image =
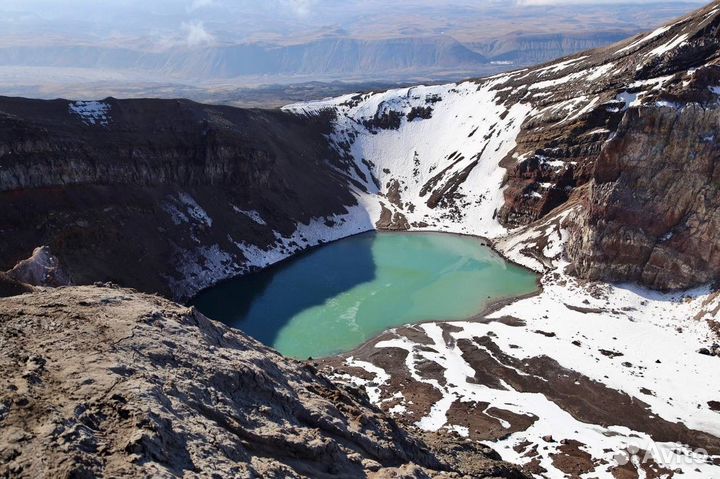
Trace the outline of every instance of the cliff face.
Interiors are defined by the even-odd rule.
[[[336,386],[310,365],[286,359],[239,332],[210,321],[191,309],[181,307],[166,300],[122,289],[82,287],[60,289],[0,300],[0,342],[4,353],[0,359],[2,390],[0,394],[0,474],[4,477],[209,477],[428,477],[444,472],[447,477],[500,477],[521,479],[526,476],[511,466],[489,458],[493,453],[476,444],[446,442],[431,449],[424,442],[405,431],[377,409],[358,390]],[[449,452],[454,446],[472,453],[473,459],[461,465]]]
[[[640,282],[661,289],[679,289],[694,283],[706,283],[716,280],[720,266],[720,243],[716,233],[720,224],[720,164],[715,137],[719,134],[717,121],[718,109],[714,106],[708,108],[695,104],[680,109],[672,107],[631,111],[624,117],[616,135],[605,146],[595,165],[587,195],[582,204],[586,212],[573,227],[568,250],[577,274],[585,277]]]
[[[292,235],[300,223],[344,213],[357,201],[329,165],[333,158],[322,135],[327,121],[301,122],[287,114],[205,106],[186,101],[143,100],[90,102],[42,101],[4,98],[0,100],[0,196],[4,205],[0,215],[0,269],[8,269],[31,254],[35,246],[46,245],[59,258],[74,284],[112,281],[183,299],[218,280],[245,271],[251,264],[241,246],[246,243],[260,247],[277,242],[277,235]]]
[[[528,224],[564,204],[578,202],[582,209],[565,223],[570,233],[565,251],[573,273],[585,278],[612,281],[633,281],[661,290],[682,289],[717,280],[720,273],[714,229],[718,226],[717,119],[719,105],[716,86],[720,83],[718,24],[718,2],[644,36],[570,59],[574,66],[549,82],[559,83],[558,94],[574,107],[570,113],[555,114],[561,103],[541,101],[542,115],[525,124],[518,140],[519,147],[533,153],[525,160],[509,167],[504,220],[512,224]],[[528,188],[538,184],[552,185],[548,191],[528,199]],[[584,67],[602,73],[582,79]]]
[[[632,32],[624,31],[595,31],[586,33],[562,33],[526,34],[515,32],[490,41],[470,44],[472,48],[495,62],[510,62],[515,65],[534,65],[549,62],[555,59],[583,51],[606,46],[625,39]]]

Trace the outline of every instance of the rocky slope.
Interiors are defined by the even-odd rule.
[[[429,323],[393,329],[343,357],[322,360],[333,380],[366,387],[375,403],[399,421],[419,428],[488,443],[506,459],[543,478],[679,478],[706,479],[720,475],[720,381],[713,373],[719,360],[708,352],[718,343],[720,294],[703,289],[675,295],[664,295],[641,289],[594,283],[581,284],[559,272],[544,276],[542,294],[518,301],[471,321]]]
[[[182,299],[222,278],[236,275],[250,267],[238,244],[245,242],[260,246],[276,243],[278,236],[292,236],[300,224],[321,216],[323,225],[358,201],[348,192],[345,182],[328,164],[334,158],[322,135],[328,124],[324,119],[308,122],[280,113],[205,106],[186,101],[137,100],[92,102],[44,101],[0,98],[0,195],[5,206],[0,213],[0,269],[9,269],[32,254],[33,247],[47,245],[76,285],[108,280]]]
[[[427,435],[427,443],[398,427],[395,422],[370,405],[358,389],[337,387],[311,365],[288,360],[237,331],[211,321],[194,311],[160,298],[113,287],[82,287],[51,290],[0,300],[0,383],[0,476],[5,477],[373,477],[526,477],[518,470],[499,461],[493,451],[468,441],[443,442]]]

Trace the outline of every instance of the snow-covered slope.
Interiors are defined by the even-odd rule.
[[[503,203],[502,186],[504,171],[498,164],[516,147],[516,139],[531,107],[524,104],[505,105],[495,89],[505,77],[479,84],[472,82],[441,86],[417,87],[374,94],[347,96],[328,101],[288,106],[286,110],[301,114],[310,115],[328,108],[334,109],[337,115],[331,142],[346,160],[345,172],[361,194],[378,195],[381,207],[402,215],[413,229],[437,229],[496,237],[507,231],[496,219],[497,211]]]

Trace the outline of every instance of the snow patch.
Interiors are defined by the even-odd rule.
[[[211,227],[213,223],[212,219],[202,207],[196,202],[194,198],[186,193],[182,192],[175,196],[171,196],[163,202],[162,207],[170,216],[175,225],[188,224],[193,224],[203,226]]]
[[[622,53],[644,44],[668,31],[671,27],[671,25],[667,25],[659,28],[649,34],[642,37],[636,41],[621,49],[616,52],[618,53]]]
[[[255,210],[243,210],[233,205],[232,207],[234,211],[238,213],[246,216],[256,223],[260,225],[267,225],[267,224],[260,214],[260,213]]]
[[[299,251],[327,242],[333,241],[353,235],[374,230],[374,223],[370,222],[370,217],[376,205],[371,198],[363,197],[358,205],[349,209],[347,214],[312,219],[306,224],[301,223],[297,225],[293,234],[288,237],[284,237],[276,233],[276,242],[270,245],[262,247],[243,241],[235,241],[236,246],[246,259],[243,265],[243,273],[256,268],[263,268],[287,258]],[[379,216],[378,210],[374,216]]]
[[[177,253],[178,258],[173,263],[177,265],[179,279],[172,277],[167,278],[171,289],[177,296],[186,298],[191,296],[198,291],[211,286],[217,282],[218,278],[228,278],[238,275],[242,269],[234,260],[233,256],[222,249],[218,244],[207,246],[200,246],[194,249],[182,250]]]
[[[664,54],[674,49],[679,46],[685,42],[689,35],[687,34],[681,34],[676,37],[672,40],[658,47],[651,51],[647,55],[648,57],[655,56],[659,56]]]
[[[368,381],[362,380],[358,381],[356,377],[355,384],[364,387],[369,399],[374,403],[379,402],[381,396],[380,391],[380,387],[385,384],[390,380],[390,375],[386,373],[383,369],[376,366],[368,362],[358,360],[353,357],[346,358],[346,363],[348,366],[362,369],[373,375],[375,379]]]
[[[479,84],[474,82],[436,86],[422,86],[360,96],[349,95],[336,99],[290,105],[284,109],[301,115],[314,115],[328,108],[335,109],[337,115],[330,139],[338,153],[354,164],[340,172],[357,184],[361,184],[377,204],[402,213],[410,224],[426,224],[412,229],[430,229],[492,237],[503,235],[506,231],[496,219],[496,212],[504,202],[501,185],[505,171],[499,165],[500,161],[514,149],[521,126],[531,109],[527,104],[516,104],[508,108],[500,102],[496,88],[508,80],[506,75]],[[433,192],[449,185],[459,176],[467,176],[466,180],[457,185],[454,196],[462,198],[454,204],[439,203],[431,206],[428,201]],[[389,184],[399,184],[402,208],[383,198],[389,191]],[[393,116],[398,118],[397,129],[373,127],[374,119]],[[407,121],[407,114],[420,108],[432,110],[431,116],[421,121]]]
[[[111,119],[110,114],[111,107],[108,103],[97,101],[78,101],[69,104],[69,111],[70,113],[79,117],[81,121],[87,125],[93,125],[108,126]]]

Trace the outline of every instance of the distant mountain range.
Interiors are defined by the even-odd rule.
[[[512,34],[495,40],[464,45],[450,36],[412,37],[371,40],[347,38],[326,38],[293,45],[278,45],[254,43],[193,48],[174,48],[159,52],[149,52],[136,49],[77,45],[0,47],[0,66],[20,66],[144,71],[148,74],[168,75],[177,80],[217,80],[247,76],[270,75],[365,76],[384,73],[405,74],[438,71],[481,69],[493,64],[522,65],[541,62],[586,49],[601,47],[629,36],[633,32],[616,31],[582,34]]]
[[[49,5],[46,12],[31,10],[16,2],[0,8],[0,93],[45,97],[162,96],[166,97],[187,96],[187,85],[204,90],[315,81],[388,82],[435,82],[487,75],[544,62],[580,51],[606,46],[666,20],[691,11],[695,3],[597,4],[553,6],[520,5],[516,2],[430,2],[426,0],[412,0],[398,5],[352,2],[340,9],[331,2],[307,2],[308,10],[278,11],[245,2],[231,3],[220,1],[197,3],[198,9],[177,10],[170,1],[147,7],[147,15],[141,15],[136,4],[131,17],[115,3],[112,10],[94,12],[93,7],[85,4],[86,17]],[[213,101],[206,95],[189,95],[196,100]],[[300,2],[273,2],[298,6]]]
[[[259,75],[364,75],[392,71],[424,71],[431,69],[471,68],[489,63],[487,58],[449,37],[432,37],[404,38],[380,40],[364,40],[348,38],[328,38],[287,46],[254,43],[193,48],[174,48],[159,52],[150,52],[125,48],[68,45],[64,46],[25,46],[0,48],[0,65],[97,69],[102,70],[138,70],[156,74],[166,74],[178,79],[207,80]]]

